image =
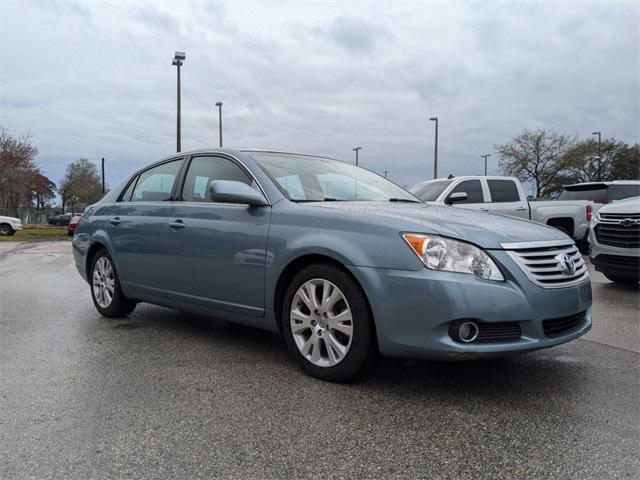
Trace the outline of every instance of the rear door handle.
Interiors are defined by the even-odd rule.
[[[528,209],[525,207],[520,207],[515,210],[520,211],[524,211]]]
[[[479,210],[482,211],[487,212],[490,210],[486,208],[480,208]]]
[[[113,225],[118,225],[122,222],[121,221],[119,217],[115,217],[111,219],[110,222]]]
[[[186,226],[182,220],[180,219],[178,219],[174,221],[169,223],[169,227],[172,229],[176,229],[174,230],[185,228]]]

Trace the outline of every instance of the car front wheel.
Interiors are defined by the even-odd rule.
[[[327,264],[315,264],[306,267],[295,276],[288,286],[284,300],[282,324],[286,342],[290,350],[307,373],[323,380],[340,382],[352,380],[366,372],[375,362],[378,357],[378,353],[372,316],[365,296],[359,285],[345,272],[335,266]]]
[[[12,236],[15,232],[12,227],[8,224],[0,224],[0,236]]]
[[[119,279],[112,260],[107,251],[103,249],[98,252],[93,258],[91,270],[91,291],[93,302],[97,310],[105,317],[120,317],[125,316],[135,309],[136,303],[126,298],[122,292]]]

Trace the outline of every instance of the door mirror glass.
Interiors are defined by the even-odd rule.
[[[212,202],[225,203],[246,204],[252,206],[265,206],[269,204],[261,193],[243,182],[227,180],[213,180],[209,186],[209,192]]]
[[[446,204],[449,205],[459,202],[463,202],[467,200],[468,196],[466,192],[457,192],[450,194],[445,201]]]

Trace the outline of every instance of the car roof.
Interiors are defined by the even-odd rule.
[[[601,188],[605,188],[611,185],[640,185],[640,180],[613,180],[615,181],[595,182],[585,182],[567,185],[563,188],[568,189],[581,189],[591,187]]]
[[[472,176],[466,175],[468,176],[454,176],[450,178],[445,177],[428,180],[422,181],[415,184],[414,186],[428,184],[426,183],[445,181],[451,182],[457,180],[479,179],[498,180],[517,180],[516,177],[508,176],[490,176],[478,175]]]
[[[281,154],[320,158],[339,161],[345,161],[340,159],[334,158],[326,155],[322,155],[294,152],[264,149],[244,148],[210,147],[212,148],[201,148],[192,150],[173,153],[149,164],[146,166],[183,156],[203,154],[220,153],[232,155],[236,155],[239,153],[244,153],[249,155],[252,153]]]

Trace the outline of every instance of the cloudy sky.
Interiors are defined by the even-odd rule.
[[[68,1],[14,2],[2,0],[0,4],[0,124],[17,132],[30,131],[40,151],[38,162],[51,179],[60,180],[68,163],[80,157],[107,159],[107,181],[113,186],[132,170],[175,150],[175,68],[170,65],[175,50],[185,50],[187,57],[183,70],[183,150],[217,145],[217,114],[213,102],[223,100],[225,146],[279,149],[353,159],[352,147],[362,145],[361,164],[378,171],[389,170],[391,178],[403,185],[431,177],[433,168],[433,124],[428,117],[440,117],[440,174],[481,174],[482,155],[526,128],[551,128],[584,137],[596,130],[631,143],[638,141],[640,126],[640,2],[517,2],[306,2],[94,2]],[[498,172],[494,156],[490,172]]]

